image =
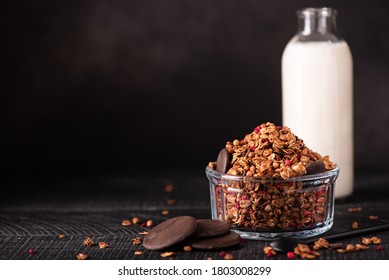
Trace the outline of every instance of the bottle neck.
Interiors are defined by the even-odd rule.
[[[298,26],[297,35],[299,41],[326,41],[335,42],[340,41],[340,37],[338,35],[336,27],[336,10],[329,8],[308,8],[297,11]]]

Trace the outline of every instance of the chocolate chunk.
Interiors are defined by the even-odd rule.
[[[193,233],[191,237],[196,238],[211,237],[225,234],[225,233],[229,232],[230,228],[230,224],[226,222],[221,221],[217,220],[205,219],[201,219],[197,220],[198,224],[196,229],[194,233]]]
[[[213,237],[196,239],[191,240],[189,243],[190,246],[197,249],[208,250],[210,250],[226,248],[239,244],[241,239],[239,235],[239,234],[236,233],[232,231],[230,231],[230,232],[223,235]]]
[[[320,160],[313,162],[308,165],[306,169],[306,174],[309,175],[319,173],[325,172],[326,170],[324,163]]]
[[[179,216],[163,222],[151,230],[145,237],[143,242],[143,246],[147,249],[152,250],[158,250],[166,248],[176,244],[184,240],[194,232],[197,227],[197,220],[190,216]]]
[[[216,170],[223,173],[226,173],[230,163],[230,156],[227,149],[225,148],[223,148],[219,153],[217,158],[216,165]]]

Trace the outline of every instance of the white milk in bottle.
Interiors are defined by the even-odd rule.
[[[336,10],[328,8],[307,8],[297,11],[298,23],[298,31],[285,48],[282,59],[282,80],[283,124],[291,128],[298,137],[304,140],[305,144],[313,150],[323,155],[329,155],[331,160],[340,167],[340,174],[335,187],[335,198],[345,198],[353,193],[353,99],[352,95],[353,91],[352,58],[350,50],[346,42],[339,37],[336,30]]]

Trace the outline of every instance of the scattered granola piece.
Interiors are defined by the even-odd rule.
[[[337,249],[338,254],[339,253],[343,253],[341,254],[346,253],[346,250],[344,249]]]
[[[126,219],[127,220],[123,220],[121,224],[123,226],[128,226],[132,225],[131,221]]]
[[[355,221],[353,222],[351,227],[353,228],[351,229],[357,229],[358,227],[358,222]]]
[[[164,257],[169,257],[175,254],[173,253],[175,252],[163,252],[165,253],[161,253],[160,256],[166,258]]]
[[[379,217],[375,215],[372,215],[368,217],[370,218],[368,219],[373,220],[377,220]]]
[[[366,237],[362,238],[362,243],[365,245],[370,245],[371,243],[371,238],[367,238]]]
[[[169,215],[170,212],[168,210],[164,210],[160,213],[165,216],[168,215]]]
[[[234,258],[232,254],[231,253],[227,253],[224,257],[225,260],[233,260]]]
[[[207,260],[213,260],[213,258],[211,257],[207,257]]]
[[[314,250],[318,250],[322,248],[329,248],[330,244],[329,243],[326,239],[322,238],[319,238],[314,244],[313,248]]]
[[[265,246],[263,250],[264,252],[267,257],[271,257],[276,255],[276,251],[270,246]]]
[[[135,238],[133,238],[132,241],[133,246],[134,245],[138,245],[142,243],[142,239],[139,237]]]
[[[298,244],[294,249],[294,254],[298,255],[303,259],[313,259],[320,255],[320,253],[314,250],[311,250],[309,246],[305,244]]]
[[[84,260],[88,258],[88,255],[83,253],[78,253],[76,257],[77,257],[78,260]]]
[[[93,240],[89,237],[88,237],[84,240],[83,245],[86,246],[93,246],[95,244]]]
[[[61,239],[65,238],[65,234],[60,234],[57,236]]]
[[[167,193],[169,193],[173,192],[174,188],[174,186],[170,184],[169,184],[164,187],[164,191]]]
[[[370,247],[365,245],[357,244],[356,245],[356,250],[358,251],[362,250],[366,250],[370,249]]]
[[[154,226],[153,225],[153,220],[147,220],[146,225],[148,227]]]
[[[138,217],[134,217],[133,219],[132,217],[132,223],[135,224],[139,223],[140,219]]]
[[[299,255],[299,254],[303,253],[307,253],[311,251],[311,250],[308,245],[304,244],[299,244],[295,247],[294,252],[294,253]]]
[[[110,246],[106,243],[104,242],[100,242],[99,243],[98,242],[99,246],[100,249],[104,249]]]
[[[348,212],[361,212],[362,211],[362,207],[354,207],[352,208],[348,208]]]
[[[188,252],[192,251],[192,247],[188,245],[187,245],[183,247],[183,250],[186,252]]]
[[[140,251],[136,251],[135,250],[134,255],[141,255],[144,253]]]
[[[176,204],[176,200],[174,199],[169,199],[165,202],[169,205],[175,205]]]
[[[346,252],[350,252],[355,251],[355,246],[352,244],[348,244],[346,247]]]
[[[139,232],[140,235],[146,235],[150,232],[145,231],[143,232]]]
[[[377,244],[381,244],[382,242],[381,238],[376,237],[372,237],[371,239],[371,243],[377,245]]]

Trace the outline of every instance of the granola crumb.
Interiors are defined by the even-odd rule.
[[[377,244],[381,244],[382,243],[382,239],[377,237],[372,237],[371,239],[371,243],[377,245]]]
[[[175,252],[163,252],[165,253],[161,253],[160,256],[166,258],[164,257],[169,257],[175,254],[173,253]]]
[[[348,244],[346,247],[346,252],[351,252],[355,251],[355,246],[352,244]]]
[[[225,260],[233,260],[234,258],[232,254],[231,253],[227,253],[224,257]]]
[[[135,224],[139,223],[140,221],[141,220],[137,217],[133,217],[135,218],[132,218],[132,223]]]
[[[355,245],[357,251],[363,250],[367,250],[371,248],[370,247],[365,245],[357,244],[356,243],[356,247]]]
[[[351,227],[353,228],[351,229],[357,229],[359,225],[358,226],[358,222],[355,221],[353,222]]]
[[[188,252],[192,251],[192,247],[188,245],[187,245],[183,247],[183,250],[186,252]]]
[[[339,253],[343,253],[342,254],[347,252],[345,251],[347,250],[340,248],[342,249],[337,249],[338,254]]]
[[[169,215],[170,212],[168,210],[164,210],[160,213],[165,216],[168,215]]]
[[[169,205],[175,205],[176,204],[176,200],[174,199],[169,199],[165,202]]]
[[[140,235],[146,235],[150,232],[144,231],[143,232],[139,232]]]
[[[213,260],[213,258],[211,257],[207,257],[207,260]]]
[[[148,227],[154,226],[153,225],[153,220],[149,219],[151,220],[147,220],[146,225]]]
[[[89,237],[88,237],[84,240],[83,245],[86,246],[93,246],[95,244],[93,240]]]
[[[61,239],[65,238],[65,234],[60,234],[57,236]]]
[[[380,216],[372,215],[368,217],[370,218],[368,219],[373,220],[377,220],[379,217]]]
[[[126,219],[127,220],[123,220],[121,224],[123,226],[128,226],[132,225],[131,221]]]
[[[318,250],[322,248],[329,248],[330,244],[329,243],[326,239],[322,238],[319,238],[314,244],[313,248],[314,250]]]
[[[367,238],[366,237],[362,238],[362,243],[365,245],[370,245],[371,243],[371,238]]]
[[[164,191],[167,193],[169,193],[173,192],[174,188],[174,186],[170,184],[169,184],[164,187]]]
[[[320,253],[314,250],[311,250],[309,246],[305,244],[298,244],[294,249],[294,253],[295,255],[299,255],[302,259],[313,259],[320,255]]]
[[[361,212],[362,211],[362,207],[351,207],[353,208],[348,208],[348,212]]]
[[[77,257],[78,260],[86,260],[88,257],[88,255],[83,253],[78,253],[76,257]]]
[[[139,237],[135,238],[133,238],[132,241],[133,246],[134,245],[138,245],[142,243],[142,239]]]
[[[265,246],[263,250],[264,252],[267,257],[271,257],[276,255],[276,251],[270,246]]]
[[[98,242],[99,246],[100,249],[104,249],[110,246],[106,243],[104,242],[100,242],[99,243]]]
[[[139,251],[136,251],[135,250],[134,255],[143,255],[143,252]]]

